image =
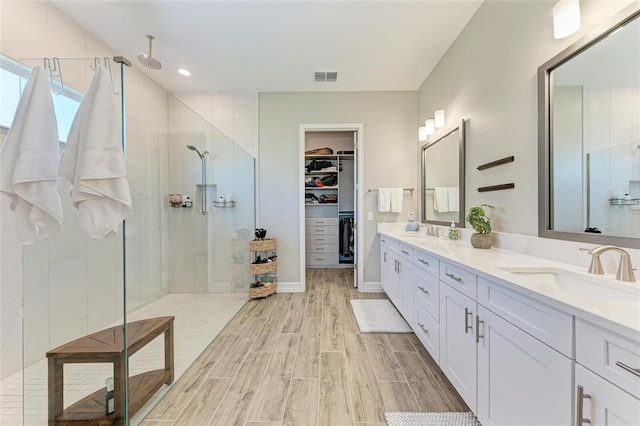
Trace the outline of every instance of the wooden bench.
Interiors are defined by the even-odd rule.
[[[124,356],[123,333],[122,325],[99,331],[65,344],[47,352],[48,364],[48,417],[50,425],[68,425],[72,424],[95,425],[124,425],[124,362],[128,362],[128,358],[164,332],[164,352],[165,364],[164,369],[149,371],[129,378],[128,385],[129,404],[127,416],[132,417],[163,384],[172,384],[174,377],[174,343],[173,332],[174,316],[152,318],[133,322],[127,324],[127,360]],[[114,412],[107,416],[105,406],[106,386],[63,410],[64,382],[63,377],[64,363],[112,363],[114,383]]]

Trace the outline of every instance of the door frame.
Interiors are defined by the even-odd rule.
[[[353,131],[357,133],[357,149],[354,146],[357,175],[357,195],[355,216],[356,220],[356,281],[361,292],[364,280],[364,259],[363,255],[364,249],[364,237],[363,233],[364,221],[364,214],[363,210],[364,200],[363,190],[364,186],[364,128],[363,123],[319,123],[315,124],[299,124],[299,186],[300,190],[299,194],[300,200],[299,204],[300,262],[300,271],[299,271],[301,291],[306,290],[306,269],[305,208],[304,202],[305,196],[304,180],[305,176],[305,132],[322,131]]]

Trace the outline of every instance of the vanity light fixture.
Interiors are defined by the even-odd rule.
[[[427,119],[425,123],[426,133],[428,135],[433,135],[435,132],[435,120],[432,118],[428,119]]]
[[[444,127],[445,123],[445,111],[442,109],[440,109],[435,111],[435,128],[439,128]]]
[[[418,138],[420,142],[423,142],[427,140],[427,130],[426,126],[423,125],[418,128]]]
[[[554,35],[555,39],[561,39],[569,36],[579,30],[581,24],[579,0],[560,0],[553,8],[553,15]]]
[[[191,72],[188,70],[184,68],[179,67],[177,70],[179,74],[183,75],[184,76],[191,76]]]

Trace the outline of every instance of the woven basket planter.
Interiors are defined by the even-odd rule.
[[[277,289],[277,283],[274,282],[270,284],[259,287],[249,289],[249,297],[252,299],[263,298],[275,293]]]
[[[249,241],[249,250],[254,252],[259,251],[270,251],[275,250],[276,246],[276,239],[266,239],[264,240],[253,240]]]
[[[277,267],[277,261],[271,261],[273,262],[254,264],[250,264],[249,267],[249,273],[252,274],[265,274],[267,273],[276,271]]]
[[[475,248],[483,249],[487,249],[491,248],[493,240],[493,234],[491,233],[486,234],[478,233],[473,233],[470,238],[471,245]]]

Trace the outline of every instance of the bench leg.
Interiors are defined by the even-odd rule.
[[[55,425],[57,417],[61,415],[63,411],[63,391],[64,387],[63,380],[63,364],[58,364],[56,357],[48,357],[48,421],[49,425]]]
[[[165,346],[165,373],[168,373],[168,378],[165,384],[171,384],[174,379],[174,338],[173,321],[171,321],[168,328],[165,332],[164,340]]]

